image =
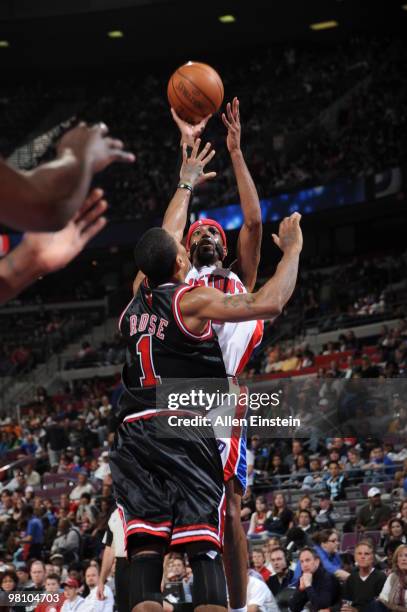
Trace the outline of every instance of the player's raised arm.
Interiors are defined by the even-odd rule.
[[[194,188],[199,184],[215,177],[217,172],[204,172],[205,168],[215,155],[215,151],[211,149],[211,144],[207,142],[200,152],[201,139],[197,138],[195,142],[190,155],[188,155],[186,142],[183,143],[182,148],[183,161],[180,172],[178,186],[165,214],[162,227],[169,233],[180,243],[182,239],[189,202]],[[144,277],[142,272],[139,271],[133,283],[133,294],[135,295]]]
[[[80,208],[87,195],[93,175],[116,161],[131,163],[135,160],[134,155],[123,151],[123,142],[107,136],[108,128],[103,123],[92,127],[81,124],[65,134],[57,146],[57,157],[54,161],[41,165],[31,172],[21,172],[0,161],[0,221],[10,227],[24,231],[56,231],[64,228]]]
[[[280,314],[294,291],[298,272],[299,257],[302,247],[302,234],[300,226],[301,215],[295,213],[280,223],[279,235],[273,235],[274,241],[283,252],[283,256],[273,277],[256,293],[233,295],[224,295],[220,290],[204,287],[200,287],[186,294],[180,302],[180,306],[183,319],[188,329],[193,333],[201,333],[209,319],[218,322],[236,322],[260,319],[274,318]]]
[[[260,204],[256,188],[247,166],[240,146],[241,132],[239,101],[235,96],[232,103],[227,103],[226,112],[222,114],[222,119],[227,129],[227,144],[237,182],[243,215],[243,225],[239,234],[237,249],[237,272],[248,291],[252,291],[255,285],[260,257],[260,253],[262,234],[262,224]]]

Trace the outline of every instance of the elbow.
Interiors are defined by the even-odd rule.
[[[262,221],[260,209],[258,214],[252,215],[247,219],[245,219],[245,224],[250,233],[261,233],[262,231]]]
[[[268,312],[268,316],[273,319],[274,319],[281,315],[281,314],[283,310],[283,305],[281,301],[277,300],[271,304]]]

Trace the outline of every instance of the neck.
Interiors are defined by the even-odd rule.
[[[372,570],[372,566],[367,566],[369,567],[360,568],[359,571],[361,576],[368,576]]]
[[[198,271],[203,268],[206,267],[214,266],[217,268],[222,268],[223,266],[221,261],[219,260],[217,260],[217,261],[209,263],[205,263],[201,264],[199,262],[195,261],[193,265]]]

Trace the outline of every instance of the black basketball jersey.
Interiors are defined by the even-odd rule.
[[[174,392],[179,385],[178,391],[186,391],[203,380],[207,388],[211,380],[227,379],[223,358],[216,334],[210,321],[200,335],[192,334],[187,328],[183,320],[179,305],[182,295],[197,288],[181,283],[167,283],[151,289],[145,280],[139,290],[122,315],[119,322],[119,328],[127,344],[126,362],[123,368],[122,379],[125,390],[120,401],[120,419],[132,412],[137,412],[152,408],[168,408],[164,400],[166,392]],[[183,379],[182,383],[174,383],[174,379]]]

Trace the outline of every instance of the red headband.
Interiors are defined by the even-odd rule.
[[[205,218],[201,218],[192,224],[189,229],[187,234],[186,245],[186,249],[189,250],[190,248],[190,244],[192,235],[197,228],[198,227],[203,225],[207,225],[215,227],[221,235],[225,247],[227,246],[227,242],[225,233],[221,225],[216,221],[212,219]]]

